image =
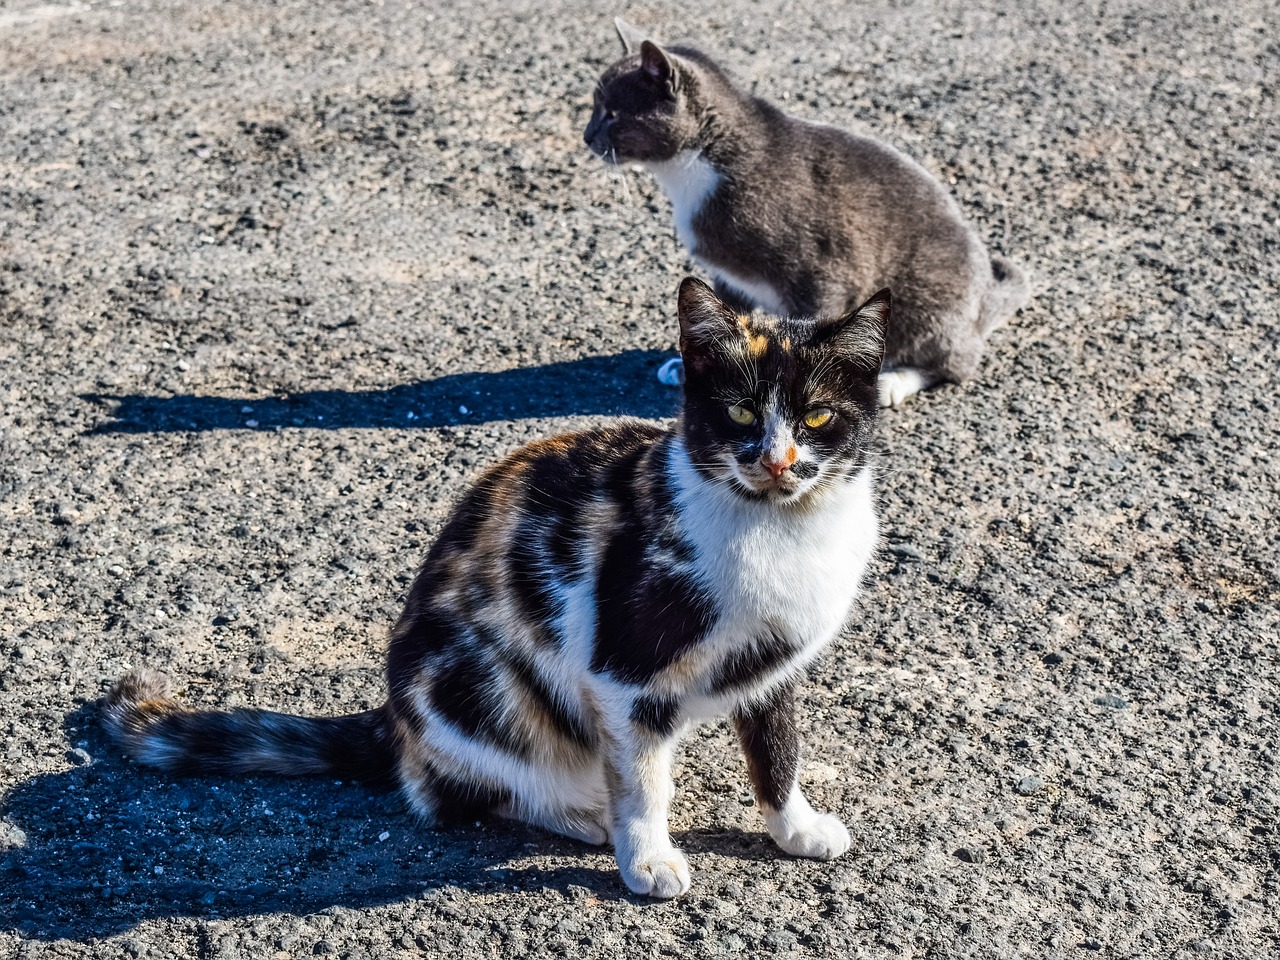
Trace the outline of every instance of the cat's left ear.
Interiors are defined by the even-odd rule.
[[[878,371],[883,361],[886,333],[891,316],[892,298],[889,288],[885,288],[876,293],[858,308],[845,314],[834,323],[829,340],[836,348],[857,366],[870,372]]]
[[[720,346],[726,342],[743,338],[743,333],[736,314],[721,301],[707,284],[693,277],[686,277],[681,283],[678,299],[678,315],[680,331],[680,351],[687,366],[697,369],[707,366],[720,351]]]
[[[623,48],[624,55],[630,55],[638,50],[643,42],[648,38],[644,32],[621,17],[614,17],[614,24]]]
[[[666,88],[668,92],[673,94],[678,87],[679,75],[675,63],[663,49],[651,40],[646,39],[640,44],[641,67],[647,74]]]

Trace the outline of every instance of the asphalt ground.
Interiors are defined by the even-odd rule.
[[[1268,957],[1280,942],[1277,727],[1280,561],[1276,530],[1280,364],[1278,22],[1272,4],[987,2],[646,4],[622,9],[567,2],[446,4],[109,1],[56,6],[20,0],[0,6],[0,939],[0,957],[398,957],[403,956]],[[621,414],[669,417],[678,399],[653,374],[675,347],[674,290],[689,268],[656,185],[642,173],[605,171],[580,142],[595,78],[616,53],[615,12],[669,40],[695,40],[751,87],[799,113],[874,134],[903,149],[947,182],[989,246],[1031,273],[1035,299],[992,343],[978,379],[913,399],[881,424],[884,549],[850,627],[815,669],[802,700],[807,790],[851,826],[853,850],[828,865],[786,858],[766,838],[732,735],[722,723],[695,731],[681,754],[671,827],[694,867],[694,890],[674,903],[648,903],[625,892],[608,854],[505,822],[424,831],[394,795],[334,781],[176,779],[131,765],[104,741],[94,701],[130,665],[166,670],[190,703],[338,714],[382,702],[381,650],[418,560],[470,479],[519,443]]]

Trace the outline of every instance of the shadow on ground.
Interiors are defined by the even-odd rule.
[[[608,356],[597,356],[497,372],[474,372],[451,374],[420,383],[366,391],[325,390],[257,398],[180,395],[175,396],[83,394],[83,399],[109,407],[110,419],[92,429],[92,433],[141,433],[235,429],[268,430],[296,427],[316,429],[383,428],[426,428],[543,417],[629,414],[650,419],[674,415],[680,394],[656,382],[655,369],[672,354],[661,351],[635,349]]]
[[[16,786],[2,799],[0,833],[0,884],[16,894],[0,901],[0,929],[38,940],[93,940],[125,932],[147,920],[174,917],[221,918],[279,913],[304,916],[338,905],[355,909],[420,898],[447,886],[479,893],[522,890],[586,888],[595,899],[655,903],[625,891],[608,852],[507,821],[493,820],[431,830],[412,818],[393,789],[322,779],[173,777],[121,760],[100,733],[79,740],[94,752],[94,761],[61,773],[35,777]],[[780,855],[764,835],[708,827],[677,834],[677,840],[690,854],[716,853],[744,860],[775,859]],[[98,727],[98,707],[89,703],[64,718],[68,740]],[[570,865],[545,868],[511,864],[532,857],[568,857]]]

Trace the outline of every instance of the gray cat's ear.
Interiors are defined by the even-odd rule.
[[[693,277],[686,277],[681,284],[678,297],[678,315],[680,330],[680,348],[687,361],[714,345],[743,336],[736,314],[721,301],[707,284]]]
[[[674,93],[677,88],[679,75],[674,62],[668,54],[659,46],[651,40],[646,39],[640,44],[641,64],[642,69],[654,79],[663,84],[669,92]]]
[[[624,54],[629,55],[637,51],[643,42],[648,38],[644,32],[621,17],[615,17],[614,22],[616,30],[623,47]]]
[[[832,339],[837,348],[860,367],[874,372],[880,368],[883,360],[886,333],[891,316],[892,300],[890,290],[886,287],[875,294],[859,307],[841,317],[835,324]]]

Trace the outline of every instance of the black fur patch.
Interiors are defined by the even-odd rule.
[[[476,650],[459,645],[430,680],[430,702],[437,712],[466,735],[522,757],[528,753],[528,746],[514,735],[512,726],[505,719],[505,711],[492,666],[483,659]]]
[[[560,736],[584,748],[594,746],[595,738],[592,732],[577,715],[569,710],[559,701],[528,659],[512,651],[504,651],[503,660],[513,676],[535,703]]]
[[[653,547],[662,541],[671,514],[656,511],[653,493],[644,498],[636,488],[636,464],[624,468],[621,461],[610,473],[606,486],[619,511],[619,523],[606,548],[596,579],[597,627],[591,667],[594,672],[607,672],[623,682],[641,685],[702,640],[715,622],[716,608],[713,599],[686,574],[668,567],[653,567],[648,561]],[[664,461],[666,444],[650,449],[654,467]]]
[[[795,655],[794,645],[772,633],[770,636],[726,658],[714,675],[709,685],[711,692],[719,694],[738,687],[748,686],[763,675],[779,667]]]
[[[760,805],[777,810],[782,809],[795,783],[800,759],[799,741],[794,719],[794,689],[790,684],[779,688],[766,700],[745,707],[733,717]]]
[[[687,576],[668,570],[655,570],[637,580],[635,572],[642,569],[643,544],[625,535],[615,539],[608,549],[598,582],[598,624],[591,669],[596,672],[608,672],[621,681],[638,685],[647,681],[703,639],[714,623],[716,610],[712,599]]]
[[[673,698],[646,696],[641,696],[634,701],[630,715],[631,722],[661,737],[668,737],[675,733],[679,712],[678,701]]]
[[[540,562],[545,553],[542,548],[543,528],[535,521],[528,519],[518,525],[508,552],[508,561],[511,589],[525,621],[533,630],[536,639],[541,646],[558,646],[560,637],[549,626],[560,613],[560,603],[550,587],[550,577]]]

